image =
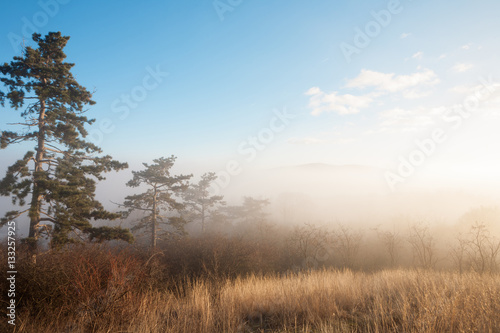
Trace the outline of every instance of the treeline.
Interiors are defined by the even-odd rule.
[[[294,227],[274,224],[264,215],[241,215],[241,221],[220,228],[214,220],[207,220],[204,234],[199,233],[195,236],[158,237],[155,250],[151,250],[148,236],[143,243],[128,244],[123,241],[99,244],[84,242],[73,244],[40,253],[34,263],[27,243],[17,249],[17,270],[16,291],[21,312],[42,313],[48,309],[61,309],[61,315],[83,312],[99,318],[107,313],[117,311],[125,295],[162,291],[166,291],[185,298],[196,283],[206,282],[213,286],[213,292],[217,291],[219,286],[251,276],[291,278],[312,271],[330,270],[374,272],[391,270],[408,272],[416,269],[429,271],[452,270],[465,276],[485,276],[498,274],[500,240],[490,232],[485,224],[473,222],[465,233],[452,233],[452,226],[447,231],[453,236],[446,238],[439,237],[431,226],[420,223],[411,224],[400,232],[381,228],[368,230],[355,229],[346,225],[320,226],[309,224]],[[7,271],[6,252],[0,255],[1,267]],[[5,280],[0,286],[4,293],[9,286]],[[246,208],[253,200],[246,198]]]
[[[461,273],[472,272],[483,274],[499,273],[500,263],[500,239],[492,233],[485,223],[473,222],[463,233],[456,232],[456,227],[435,228],[423,223],[416,222],[396,231],[382,228],[372,229],[357,229],[346,225],[320,226],[312,224],[305,224],[298,226],[275,225],[265,218],[243,220],[233,224],[228,224],[221,228],[217,225],[208,224],[205,234],[181,237],[176,239],[160,239],[157,245],[157,263],[171,275],[182,277],[234,277],[250,274],[293,274],[304,271],[327,268],[372,271],[401,268],[433,270],[453,270]]]
[[[121,206],[129,208],[125,215],[137,210],[142,217],[135,216],[128,221],[133,225],[139,221],[132,229],[143,249],[150,248],[161,253],[166,267],[176,263],[170,272],[181,272],[184,276],[217,275],[235,276],[251,273],[287,273],[329,267],[370,271],[391,268],[453,269],[461,272],[472,271],[480,274],[497,272],[500,264],[500,239],[492,226],[499,216],[496,208],[481,207],[466,214],[455,224],[445,225],[409,219],[394,220],[391,228],[387,225],[369,229],[357,228],[344,223],[316,224],[304,221],[300,224],[275,223],[269,213],[270,200],[244,197],[240,205],[227,205],[222,196],[211,195],[211,185],[217,179],[214,173],[205,173],[198,182],[189,183],[189,175],[174,176],[169,173],[176,157],[156,159],[152,165],[144,164],[145,170],[133,172],[134,177],[128,185],[140,186],[136,179],[141,175],[146,191],[140,194],[127,197]],[[142,205],[130,203],[140,197]],[[191,228],[191,235],[185,231],[188,224]],[[181,177],[185,184],[177,182]]]

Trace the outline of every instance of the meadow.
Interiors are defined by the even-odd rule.
[[[480,273],[470,270],[461,273],[455,270],[425,269],[412,267],[375,269],[371,270],[329,266],[295,270],[279,270],[278,260],[274,260],[272,269],[267,269],[263,258],[278,257],[276,250],[254,248],[249,252],[249,245],[221,239],[204,242],[200,240],[167,245],[154,253],[129,246],[89,245],[74,245],[58,251],[50,251],[38,256],[35,263],[27,257],[23,257],[23,248],[19,250],[16,290],[18,303],[16,327],[8,326],[2,320],[6,332],[197,332],[470,332],[500,332],[500,274],[491,272]],[[222,243],[227,250],[221,250]]]

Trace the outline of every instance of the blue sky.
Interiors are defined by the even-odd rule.
[[[311,163],[360,164],[380,167],[404,178],[398,170],[402,159],[408,160],[419,147],[414,141],[426,142],[438,128],[447,139],[437,143],[415,168],[422,177],[447,177],[457,179],[494,176],[500,165],[500,159],[495,147],[499,141],[500,109],[500,72],[497,65],[500,48],[498,41],[500,2],[491,0],[480,1],[325,1],[190,0],[174,1],[43,1],[4,2],[0,17],[0,62],[10,61],[18,52],[18,40],[34,27],[39,32],[60,31],[71,38],[66,48],[67,60],[76,64],[73,71],[80,84],[95,92],[94,99],[97,103],[88,113],[98,121],[90,130],[104,151],[133,165],[162,156],[177,155],[181,164],[196,166],[193,170],[215,171],[225,167],[229,160],[262,168]],[[484,90],[470,116],[463,116],[451,107]],[[2,152],[2,168],[22,155],[23,147],[12,147]],[[9,129],[6,123],[18,120],[17,113],[4,108],[0,112],[0,130]],[[271,126],[277,111],[295,115],[283,126]],[[346,57],[346,45],[357,51]],[[257,137],[259,146],[252,146],[250,137]],[[417,153],[412,156],[417,160],[424,155]],[[127,94],[131,103],[123,102]],[[256,154],[245,153],[253,148]]]

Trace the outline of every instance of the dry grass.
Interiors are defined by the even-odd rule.
[[[110,310],[100,313],[93,312],[90,306],[80,308],[79,312],[65,313],[59,309],[50,309],[51,313],[30,313],[27,308],[20,316],[15,332],[176,332],[386,332],[500,332],[500,275],[482,275],[410,270],[395,270],[372,273],[360,273],[348,271],[329,271],[325,270],[286,276],[263,277],[255,276],[215,282],[206,282],[202,280],[181,284],[176,292],[155,290],[131,292],[117,301]]]

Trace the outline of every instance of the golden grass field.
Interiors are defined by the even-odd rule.
[[[128,292],[118,297],[112,292],[113,286],[108,285],[108,290],[70,314],[54,308],[50,315],[37,316],[33,313],[24,313],[20,315],[15,332],[174,332],[367,332],[500,332],[500,275],[485,275],[397,269],[369,273],[329,270],[313,271],[283,276],[251,276],[223,281],[197,281],[184,283],[175,290]],[[106,304],[107,297],[112,304]]]

